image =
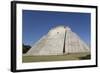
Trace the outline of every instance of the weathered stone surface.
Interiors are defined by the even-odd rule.
[[[26,55],[58,55],[71,53],[75,53],[88,52],[90,51],[89,47],[78,37],[80,36],[77,36],[74,32],[73,33],[69,27],[59,26],[57,27],[56,27],[50,30],[47,34],[48,35],[44,35],[38,42],[34,44],[32,48],[28,51]]]

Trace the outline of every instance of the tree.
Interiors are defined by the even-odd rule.
[[[23,44],[23,51],[22,49],[23,54],[27,53],[30,49],[31,47],[32,46],[28,45]]]
[[[83,60],[84,59],[91,59],[91,55],[89,53],[88,55],[81,57],[78,58],[81,59]]]

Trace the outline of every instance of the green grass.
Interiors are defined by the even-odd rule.
[[[90,59],[90,55],[89,57],[86,56],[91,54],[87,53],[73,53],[75,54],[71,54],[59,55],[53,55],[49,56],[51,55],[47,56],[23,56],[22,59],[23,63],[34,62],[42,62],[45,61],[43,62],[48,61],[59,61],[72,60],[81,60]]]

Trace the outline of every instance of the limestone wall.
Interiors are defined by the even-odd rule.
[[[77,53],[81,52],[79,53],[84,52],[89,52],[90,50],[88,46],[80,39],[80,37],[70,30],[71,31],[67,31],[66,34],[66,46],[65,44],[66,48],[65,47],[66,51],[66,55],[68,53]]]
[[[57,55],[62,54],[64,41],[65,30],[64,27],[60,27],[49,31],[47,35],[40,40],[38,41],[39,42],[34,45],[33,46],[28,52],[27,55]]]
[[[57,55],[64,54],[63,52],[64,48],[63,50],[64,46],[64,39],[65,41],[65,54],[72,53],[75,53],[88,52],[90,51],[89,47],[80,39],[80,37],[73,32],[72,31],[69,27],[67,27],[65,28],[64,26],[61,26],[54,28],[48,32],[48,34],[42,37],[38,42],[34,44],[32,48],[28,51],[26,55]],[[66,37],[65,35],[66,32]]]

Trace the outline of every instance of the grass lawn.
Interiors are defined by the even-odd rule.
[[[58,61],[71,60],[83,60],[90,59],[90,54],[88,53],[73,53],[75,54],[71,54],[59,55],[53,55],[49,56],[51,55],[47,56],[23,56],[22,59],[23,63],[33,62],[37,62],[50,61]]]

